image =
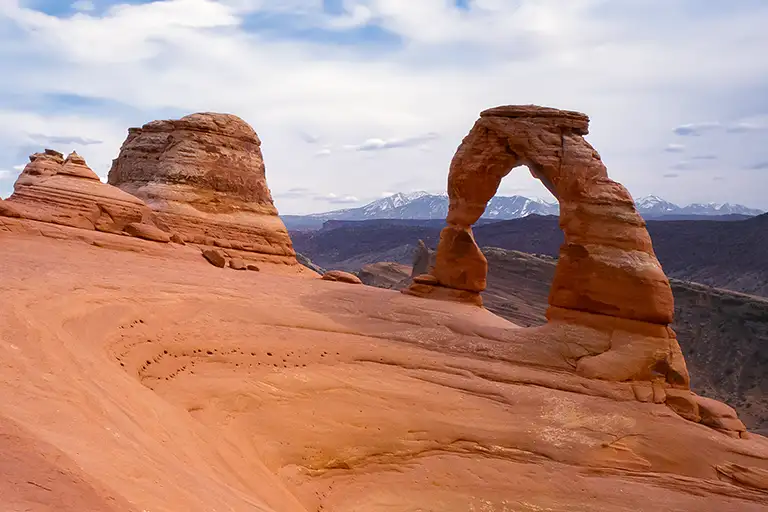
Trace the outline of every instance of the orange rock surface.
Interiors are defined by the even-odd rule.
[[[132,128],[110,170],[108,182],[145,201],[155,213],[155,220],[161,228],[178,233],[184,241],[205,245],[215,245],[225,249],[228,256],[246,260],[298,265],[287,230],[278,216],[267,184],[260,140],[254,130],[243,120],[233,115],[210,113],[198,113],[175,120],[153,121],[140,128]]]
[[[342,282],[361,282],[354,276],[330,272],[325,280],[298,264],[269,197],[255,133],[233,116],[198,115],[133,130],[111,172],[110,180],[148,200],[153,212],[140,200],[97,180],[78,155],[35,154],[10,199],[0,203],[0,503],[4,510],[165,512],[178,511],[553,511],[764,511],[768,505],[768,439],[747,432],[732,407],[691,393],[684,359],[668,322],[669,287],[626,191],[605,176],[605,169],[584,139],[585,115],[531,107],[506,107],[486,112],[458,151],[449,176],[451,208],[432,273],[414,277],[410,295]],[[487,264],[470,231],[505,172],[523,162],[555,189],[561,201],[566,242],[550,300],[547,325],[523,329],[478,307]],[[275,265],[247,263],[258,258]]]
[[[589,324],[560,321],[524,330],[478,307],[456,302],[426,300],[392,291],[265,272],[237,272],[208,265],[195,247],[127,238],[134,247],[112,247],[108,241],[125,237],[40,223],[45,229],[96,237],[98,245],[72,238],[59,241],[0,228],[0,340],[0,492],[4,510],[109,511],[410,511],[639,511],[678,510],[759,512],[768,507],[768,439],[755,435],[740,436],[686,420],[663,403],[670,388],[652,382],[618,382],[583,376],[576,370],[582,360],[610,345],[612,338]],[[686,401],[685,389],[677,389],[680,405],[690,404],[708,424],[729,427],[732,409],[710,401]],[[631,345],[642,322],[617,320],[624,344]]]
[[[496,107],[485,111],[461,144],[452,161],[448,178],[449,211],[437,250],[435,266],[427,274],[415,277],[412,286],[402,291],[415,296],[482,304],[479,293],[486,288],[487,261],[474,239],[471,227],[482,215],[488,202],[495,194],[503,178],[515,167],[524,165],[560,200],[560,223],[565,235],[549,296],[548,320],[568,344],[571,328],[588,329],[591,334],[575,347],[573,366],[577,374],[588,378],[622,382],[634,381],[637,399],[644,401],[651,389],[655,401],[665,402],[682,417],[697,422],[701,421],[695,396],[689,391],[689,375],[675,334],[667,325],[673,321],[674,304],[670,284],[654,254],[650,237],[629,193],[622,185],[609,179],[599,155],[582,137],[588,133],[588,117],[580,113],[529,105]],[[723,422],[734,427],[731,432],[738,436],[740,422]]]
[[[72,153],[65,160],[62,154],[52,150],[30,155],[30,161],[14,184],[14,193],[4,202],[6,206],[0,206],[0,216],[16,217],[104,232],[121,233],[130,224],[148,222],[151,211],[141,200],[112,186],[102,183],[80,155]]]
[[[556,307],[661,324],[671,323],[674,309],[671,287],[654,253],[649,235],[629,193],[622,185],[611,180],[598,154],[583,137],[588,131],[588,117],[580,113],[535,106],[506,106],[485,110],[458,149],[451,164],[448,180],[449,212],[438,249],[436,265],[432,272],[442,286],[478,293],[486,288],[487,263],[472,236],[471,227],[482,215],[488,202],[495,194],[503,177],[516,167],[524,165],[559,199],[561,212],[560,223],[565,235],[550,296],[550,305]]]

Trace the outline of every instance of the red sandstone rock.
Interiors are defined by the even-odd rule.
[[[533,510],[600,512],[655,511],[764,512],[768,487],[768,439],[756,434],[743,438],[685,421],[657,401],[654,391],[676,392],[656,382],[622,382],[587,378],[576,373],[578,359],[607,351],[612,339],[594,314],[578,323],[561,319],[536,328],[520,328],[482,309],[448,301],[428,301],[366,286],[334,286],[317,279],[298,279],[287,266],[285,274],[265,273],[252,279],[200,267],[199,249],[40,223],[40,230],[78,232],[86,239],[115,240],[150,249],[147,253],[25,235],[1,227],[35,222],[0,219],[0,341],[0,502],[5,510],[108,511],[176,510],[188,512],[261,510],[278,512],[337,511],[397,512],[408,510],[478,511]],[[624,328],[659,336],[666,326],[615,318]],[[635,402],[636,386],[645,388],[647,403]]]
[[[246,270],[247,268],[245,261],[240,258],[232,258],[229,262],[229,266],[234,270]]]
[[[141,223],[147,219],[151,211],[141,200],[114,187],[102,183],[97,176],[86,164],[84,159],[76,153],[72,153],[65,160],[60,153],[47,149],[44,153],[37,153],[30,156],[30,161],[15,183],[14,192],[6,202],[18,216],[28,219],[86,229],[115,233],[122,233],[130,223]]]
[[[588,118],[583,114],[533,106],[506,106],[485,111],[460,146],[451,164],[448,188],[450,203],[447,227],[443,230],[433,274],[443,286],[474,292],[484,290],[488,264],[472,238],[471,225],[479,219],[503,178],[515,167],[525,165],[561,202],[561,224],[566,236],[549,298],[552,306],[663,324],[672,322],[673,300],[668,281],[655,257],[644,222],[635,209],[631,196],[621,185],[610,180],[598,154],[581,136],[587,133]]]
[[[701,423],[717,429],[727,430],[737,432],[745,432],[746,428],[742,421],[738,419],[736,411],[731,407],[721,402],[706,397],[696,396],[695,399],[698,405],[701,418]]]
[[[260,267],[254,264],[248,264],[247,263],[246,268],[248,271],[253,271],[258,272],[260,271]]]
[[[21,217],[21,213],[12,204],[7,201],[0,199],[0,217],[13,217],[17,218]]]
[[[131,223],[125,227],[124,231],[131,236],[153,241],[164,243],[170,242],[170,238],[169,234],[152,225],[139,223]]]
[[[170,237],[170,241],[176,244],[182,245],[186,245],[186,244],[182,237],[176,233],[172,233]]]
[[[202,252],[202,256],[210,263],[215,266],[223,269],[226,265],[227,261],[225,257],[221,251],[217,249],[204,249]]]
[[[234,115],[200,113],[187,116],[179,120],[153,121],[140,128],[131,128],[109,174],[109,183],[144,200],[154,211],[158,226],[181,235],[188,242],[241,250],[243,258],[296,265],[295,254],[285,226],[277,215],[267,183],[259,138],[249,125]]]
[[[583,114],[533,106],[507,106],[486,110],[464,139],[452,161],[448,179],[449,211],[437,251],[436,262],[429,276],[418,276],[405,292],[412,295],[481,304],[480,294],[486,287],[487,261],[473,239],[471,226],[481,217],[489,200],[494,196],[502,179],[515,167],[524,165],[560,200],[560,224],[565,236],[550,293],[548,317],[554,335],[562,337],[567,349],[563,355],[573,364],[577,374],[593,379],[636,382],[632,395],[641,402],[665,403],[683,417],[731,433],[743,431],[743,424],[724,407],[701,405],[690,391],[688,371],[674,332],[670,329],[674,308],[671,287],[653,251],[651,239],[627,189],[610,179],[598,154],[584,139],[590,120]]]
[[[350,273],[342,271],[335,270],[326,272],[322,277],[323,280],[332,281],[337,281],[346,283],[351,284],[362,284],[362,281],[356,276]]]

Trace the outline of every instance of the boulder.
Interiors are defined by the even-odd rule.
[[[361,280],[356,275],[343,271],[335,270],[326,272],[322,277],[323,280],[331,281],[335,281],[347,283],[352,284],[363,284]]]
[[[290,237],[276,210],[267,184],[260,140],[254,130],[243,120],[233,115],[210,113],[197,113],[175,120],[152,121],[140,128],[131,128],[109,173],[109,183],[145,201],[153,210],[158,226],[180,235],[184,240],[257,254],[259,260],[292,265],[297,264]]]
[[[210,248],[202,250],[202,255],[208,262],[217,267],[222,268],[226,266],[227,261],[223,253],[217,249]]]
[[[169,234],[150,224],[132,223],[126,226],[124,230],[126,234],[139,238],[163,243],[167,243],[171,241]]]
[[[240,258],[232,258],[229,262],[229,266],[234,270],[246,270],[247,266],[244,260]]]

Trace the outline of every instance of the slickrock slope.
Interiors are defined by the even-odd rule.
[[[530,107],[498,109],[467,138],[451,177],[452,208],[431,275],[417,276],[417,294],[475,301],[485,286],[487,261],[474,243],[470,226],[510,164],[525,163],[562,193],[567,246],[558,265],[546,325],[523,329],[471,303],[439,301],[343,282],[304,278],[284,264],[285,275],[218,268],[201,258],[198,247],[129,238],[132,247],[110,242],[125,237],[59,225],[57,241],[0,226],[0,363],[0,473],[3,504],[12,510],[209,511],[295,511],[520,510],[637,512],[646,510],[759,511],[768,506],[768,439],[747,432],[730,406],[690,393],[686,365],[671,329],[671,290],[623,188],[606,177],[604,168],[584,139],[586,116]],[[250,240],[271,214],[257,189],[238,180],[239,172],[207,174],[211,165],[193,166],[202,141],[217,141],[222,160],[242,161],[241,142],[259,148],[242,125],[215,115],[149,125],[131,133],[113,170],[113,179],[150,201],[157,215],[189,237],[202,236],[196,222],[221,244],[229,244],[242,227]],[[273,263],[296,261],[285,245],[270,237],[285,252],[266,254]],[[154,182],[150,154],[168,165]],[[514,142],[532,140],[535,154]],[[246,205],[250,192],[259,208]]]
[[[129,224],[149,222],[151,211],[141,200],[114,187],[102,183],[80,155],[72,153],[65,160],[62,154],[52,150],[34,154],[14,185],[14,193],[0,207],[0,216],[15,217],[91,230],[121,234]]]
[[[672,326],[675,331],[691,375],[691,386],[697,393],[723,401],[734,407],[750,431],[768,434],[768,391],[765,377],[768,373],[768,299],[747,295],[688,282],[670,279],[675,301],[675,320]],[[482,293],[484,306],[490,311],[520,326],[539,326],[545,324],[549,289],[554,276],[556,263],[554,258],[489,247],[481,249],[489,264],[487,289]],[[391,289],[402,289],[410,284],[411,268],[397,263],[382,262],[364,266],[359,272],[360,279],[368,285]]]
[[[426,300],[386,290],[258,272],[239,273],[213,267],[186,247],[135,240],[153,252],[113,251],[73,241],[0,233],[0,268],[4,290],[0,298],[0,492],[7,510],[209,511],[213,510],[338,511],[474,510],[627,511],[685,510],[758,512],[768,506],[768,440],[755,434],[742,439],[684,419],[663,404],[637,401],[631,383],[584,378],[574,371],[576,348],[589,342],[577,328],[553,324],[531,329],[520,328],[480,308],[459,303]]]
[[[746,430],[732,409],[691,393],[688,371],[674,331],[668,326],[673,320],[674,307],[671,287],[653,251],[651,239],[628,191],[610,178],[597,152],[582,137],[588,133],[588,118],[585,114],[529,105],[497,107],[484,111],[453,157],[448,178],[449,211],[437,250],[435,266],[402,292],[418,296],[482,304],[480,294],[486,287],[488,263],[473,237],[471,226],[482,216],[489,200],[494,196],[503,178],[515,167],[525,165],[560,201],[560,224],[565,236],[550,290],[548,315],[550,332],[572,346],[570,353],[561,355],[570,361],[577,375],[609,381],[631,382],[636,399],[643,402],[665,403],[683,418],[705,424],[738,437]]]
[[[297,265],[291,241],[273,203],[266,179],[260,139],[249,125],[236,116],[212,113],[198,113],[175,120],[152,121],[140,128],[132,128],[110,170],[108,182],[145,201],[152,209],[161,228],[178,233],[184,241],[204,245],[215,245],[226,249],[229,256],[257,262],[265,261]]]

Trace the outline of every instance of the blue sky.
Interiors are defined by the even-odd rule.
[[[0,0],[0,198],[8,195],[29,154],[47,147],[82,153],[97,173],[105,177],[129,127],[199,111],[234,112],[254,126],[262,139],[269,184],[281,213],[304,213],[358,205],[395,191],[444,191],[450,157],[482,109],[501,104],[532,103],[583,111],[593,119],[589,139],[605,160],[611,176],[625,184],[635,197],[653,193],[678,203],[735,202],[768,210],[768,58],[768,3],[760,0],[413,0]],[[547,196],[547,192],[522,169],[507,176],[499,193]]]

